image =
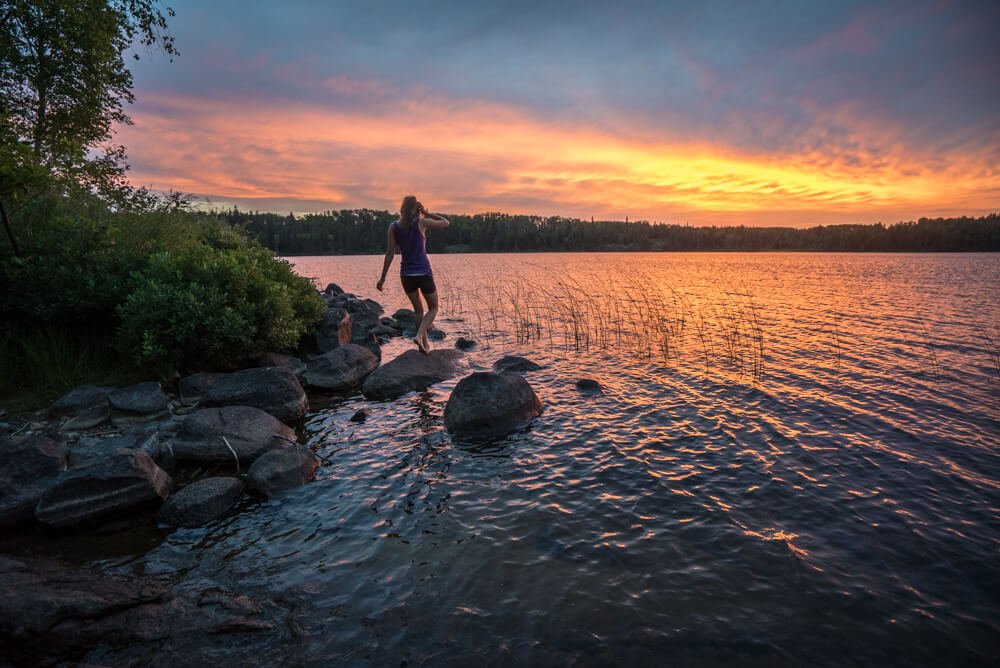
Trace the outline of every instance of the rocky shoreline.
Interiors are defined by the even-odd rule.
[[[0,428],[0,530],[7,534],[39,530],[77,534],[85,541],[89,528],[140,513],[154,513],[156,522],[167,527],[197,527],[229,514],[246,494],[270,499],[312,480],[320,463],[310,448],[299,442],[294,428],[309,409],[309,393],[362,394],[371,401],[386,401],[459,375],[465,368],[463,353],[477,343],[459,338],[455,348],[434,349],[429,356],[412,349],[383,365],[380,345],[392,337],[414,335],[413,311],[402,309],[387,318],[377,301],[355,297],[331,283],[321,294],[329,305],[315,334],[294,354],[273,352],[256,359],[252,367],[227,373],[202,372],[180,379],[168,389],[153,380],[121,389],[86,385],[72,390],[18,429]],[[169,580],[106,574],[26,554],[0,558],[4,589],[0,611],[0,663],[53,658],[76,660],[98,645],[115,647],[161,641],[165,638],[274,633],[287,640],[288,630],[274,606],[234,592],[213,591],[174,596]],[[522,358],[498,359],[493,372],[476,372],[459,381],[445,407],[443,423],[454,439],[500,437],[541,413],[543,404],[520,373],[538,366]],[[190,481],[192,470],[212,472]],[[430,338],[443,340],[445,333],[434,329]],[[364,420],[367,414],[363,409],[351,419]]]

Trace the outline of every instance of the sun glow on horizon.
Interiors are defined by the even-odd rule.
[[[604,217],[625,215],[669,222],[691,217],[699,225],[725,220],[750,223],[760,212],[803,217],[822,212],[854,216],[861,222],[874,222],[886,213],[911,211],[915,216],[942,211],[968,212],[992,209],[1000,192],[1000,176],[989,160],[990,147],[930,157],[894,141],[888,130],[855,122],[860,131],[845,144],[877,149],[842,151],[836,146],[793,152],[755,154],[718,143],[658,135],[647,141],[616,135],[585,124],[543,120],[508,106],[481,101],[423,100],[373,113],[299,104],[146,95],[133,125],[120,128],[118,138],[129,147],[133,182],[154,187],[234,198],[279,198],[329,202],[328,208],[381,207],[408,192],[426,193],[438,210],[488,210]]]

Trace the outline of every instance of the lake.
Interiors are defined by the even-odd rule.
[[[191,586],[217,585],[278,596],[293,592],[303,607],[301,641],[284,649],[289,663],[398,665],[935,664],[986,662],[997,655],[1000,636],[1000,255],[758,253],[607,254],[432,255],[442,305],[437,325],[447,336],[433,347],[450,347],[460,335],[479,342],[466,358],[469,371],[486,370],[504,354],[522,354],[544,367],[524,375],[545,404],[543,414],[504,440],[455,444],[443,429],[441,413],[457,378],[390,402],[371,403],[358,396],[314,400],[301,434],[324,460],[316,481],[269,502],[246,503],[239,513],[201,529],[173,531],[147,547],[97,561],[106,566],[151,573],[180,571]],[[398,259],[382,294],[375,292],[382,256],[290,258],[299,273],[381,302],[388,316],[408,303],[398,284]],[[383,347],[383,362],[413,346],[398,338]],[[581,392],[574,384],[583,377],[601,382],[603,393]],[[363,425],[348,420],[361,407],[372,411]]]

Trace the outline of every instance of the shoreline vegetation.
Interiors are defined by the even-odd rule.
[[[588,221],[575,218],[490,213],[470,215],[448,214],[451,226],[428,239],[428,251],[436,253],[535,252],[761,251],[824,252],[1000,252],[1000,212],[978,217],[928,218],[886,225],[881,223],[814,226],[806,228],[727,226],[698,227],[642,221]],[[385,228],[398,216],[394,212],[365,209],[349,209],[301,215],[241,211],[235,208],[225,211],[197,212],[190,215],[239,228],[280,256],[383,254]]]

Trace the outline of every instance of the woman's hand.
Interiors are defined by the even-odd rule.
[[[385,278],[381,278],[378,282],[376,286],[378,291],[383,291],[384,282]]]

